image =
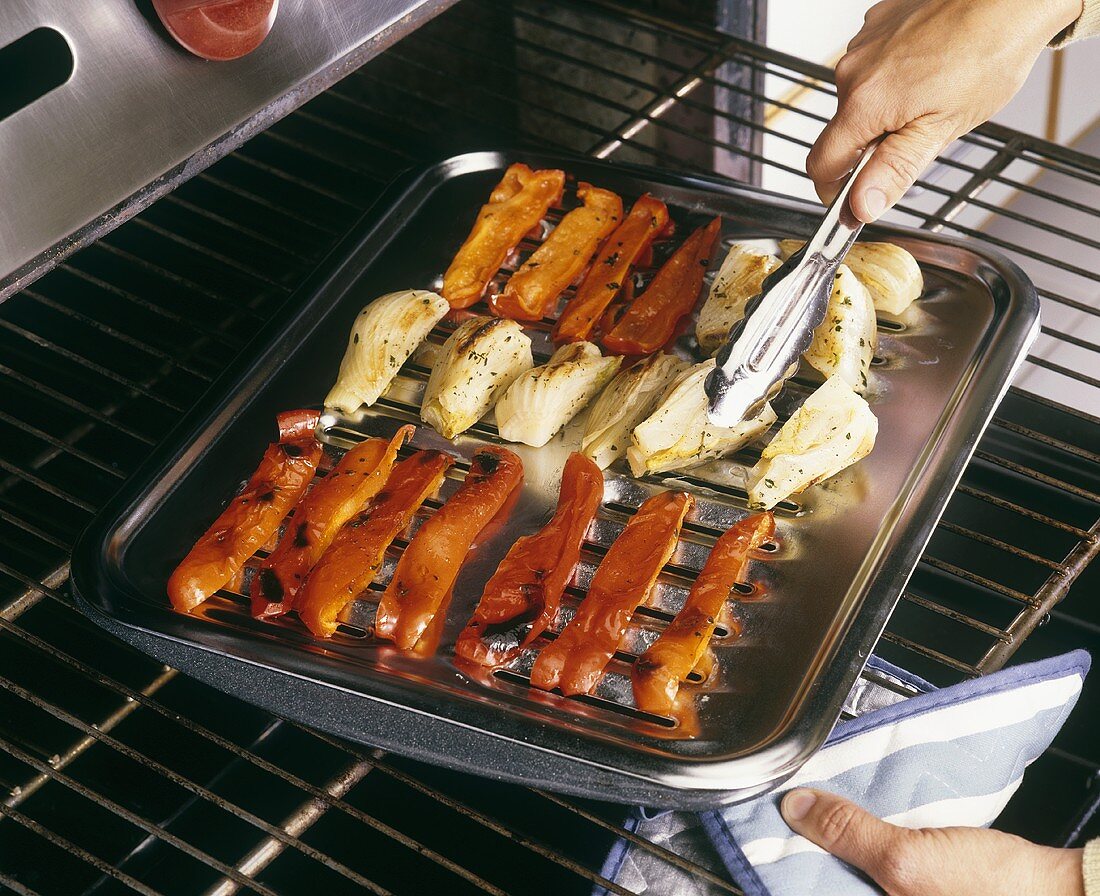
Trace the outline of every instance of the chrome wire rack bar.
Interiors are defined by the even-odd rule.
[[[455,7],[0,306],[0,885],[18,893],[282,893],[325,888],[335,893],[584,893],[596,885],[627,895],[598,871],[611,842],[619,836],[720,893],[735,893],[716,856],[686,858],[670,843],[652,843],[623,826],[623,809],[448,773],[342,743],[233,701],[109,639],[74,610],[65,587],[69,549],[83,525],[267,320],[287,312],[295,287],[398,172],[459,151],[501,144],[533,145],[744,179],[805,196],[803,121],[824,122],[835,99],[829,71],[729,35],[607,0],[582,4],[470,0]],[[896,221],[980,240],[1013,256],[1037,282],[1044,300],[1044,332],[993,421],[878,648],[883,656],[940,684],[996,670],[1011,658],[1100,643],[1100,616],[1078,598],[1095,587],[1100,521],[1098,270],[1100,159],[989,124],[953,146],[902,203]],[[1084,728],[1074,725],[1037,765],[1054,784],[1039,794],[1026,783],[1005,817],[1010,829],[1041,837],[1027,811],[1042,799],[1045,813],[1080,837],[1093,810],[1081,805],[1081,783],[1096,776],[1100,754]]]

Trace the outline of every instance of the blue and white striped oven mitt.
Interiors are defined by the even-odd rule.
[[[807,786],[840,794],[893,823],[910,827],[991,825],[1020,784],[1027,766],[1048,747],[1077,701],[1091,659],[1083,650],[1012,668],[940,690],[873,657],[868,666],[922,692],[878,708],[866,708],[869,694],[857,689],[849,699],[849,707],[868,710],[852,720],[839,723],[823,748],[792,778],[771,794],[743,803],[701,813],[634,810],[625,826],[653,843],[707,866],[717,854],[730,878],[750,896],[794,896],[808,893],[870,896],[881,892],[868,879],[789,829],[778,811],[781,798],[791,788]],[[692,875],[622,839],[615,844],[604,865],[603,876],[636,893],[674,893],[678,896],[708,896],[728,891],[700,875]]]

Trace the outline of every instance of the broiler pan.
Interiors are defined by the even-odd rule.
[[[511,161],[565,169],[570,176],[618,191],[627,202],[648,191],[668,202],[681,236],[707,216],[722,215],[724,240],[807,234],[820,210],[730,183],[572,157],[518,152],[480,152],[451,158],[396,184],[304,285],[289,315],[268,325],[90,525],[74,551],[71,581],[81,609],[115,635],[189,675],[279,714],[354,741],[461,770],[594,798],[684,808],[706,807],[758,794],[789,776],[822,744],[914,568],[963,469],[1039,324],[1035,290],[1016,265],[982,247],[918,231],[873,227],[865,238],[895,240],[919,258],[927,281],[924,297],[899,318],[880,320],[880,345],[869,398],[881,425],[876,448],[864,461],[777,509],[777,550],[749,570],[752,589],[735,608],[745,634],[714,640],[715,667],[708,682],[686,686],[693,710],[670,720],[637,712],[631,703],[628,662],[674,613],[718,533],[747,512],[739,481],[752,451],[676,476],[634,479],[621,469],[608,470],[605,501],[561,615],[567,620],[601,555],[635,507],[658,488],[686,488],[698,501],[651,605],[643,609],[595,695],[574,700],[536,691],[525,684],[533,652],[495,674],[474,675],[456,665],[450,648],[496,564],[518,536],[534,530],[550,516],[562,465],[579,436],[575,424],[542,449],[518,448],[527,468],[524,489],[506,518],[488,532],[462,570],[434,652],[406,656],[368,636],[374,607],[369,592],[349,609],[340,632],[329,642],[314,641],[296,621],[257,622],[233,594],[217,595],[190,618],[170,611],[164,587],[170,571],[254,467],[272,435],[277,411],[319,404],[335,377],[353,317],[369,299],[403,287],[434,287],[496,181]],[[357,438],[388,434],[414,418],[426,371],[413,360],[379,404],[350,418],[322,418],[330,461]],[[488,422],[450,443],[420,425],[413,447],[445,447],[465,457],[497,436]],[[813,388],[810,379],[796,377],[776,404],[782,418]],[[536,356],[549,354],[545,334],[535,336]]]

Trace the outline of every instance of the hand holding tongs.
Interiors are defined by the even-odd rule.
[[[785,381],[796,371],[801,355],[810,347],[814,332],[825,317],[837,269],[864,226],[851,212],[848,202],[849,190],[877,147],[877,142],[869,145],[828,209],[822,223],[810,240],[764,281],[761,294],[748,303],[744,319],[735,325],[716,359],[717,365],[704,382],[708,399],[708,420],[715,425],[730,427],[759,412],[763,405],[777,394]]]

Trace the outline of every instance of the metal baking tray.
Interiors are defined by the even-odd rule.
[[[814,207],[724,182],[558,155],[483,151],[451,158],[396,184],[306,285],[292,315],[268,327],[93,521],[73,552],[72,581],[79,604],[92,619],[122,639],[204,682],[282,715],[348,739],[461,770],[594,798],[659,806],[702,808],[756,795],[794,773],[825,739],[904,587],[959,477],[1038,326],[1038,303],[1032,286],[1015,265],[983,248],[923,232],[876,227],[865,237],[897,241],[918,257],[926,278],[926,294],[900,318],[880,319],[880,345],[868,396],[881,426],[870,457],[777,509],[777,546],[765,562],[754,562],[738,612],[745,634],[713,640],[714,671],[706,683],[692,686],[694,711],[672,720],[640,713],[632,706],[628,662],[676,612],[716,536],[747,512],[741,482],[751,451],[680,474],[636,480],[621,468],[607,471],[605,504],[588,537],[578,578],[565,599],[562,622],[569,617],[600,557],[639,502],[661,488],[689,489],[698,501],[651,603],[640,611],[619,655],[592,697],[566,698],[532,689],[525,682],[533,651],[499,672],[473,675],[455,665],[451,646],[496,564],[519,535],[533,531],[550,516],[564,459],[580,437],[574,424],[542,449],[512,446],[524,458],[526,481],[517,503],[483,538],[457,581],[435,651],[405,655],[368,637],[377,590],[355,601],[332,641],[315,641],[297,621],[255,622],[239,597],[218,595],[191,618],[170,611],[164,589],[169,573],[259,460],[280,409],[317,405],[335,378],[353,317],[373,297],[404,287],[434,287],[503,169],[517,160],[616,190],[628,202],[648,191],[668,202],[681,236],[708,216],[723,216],[723,248],[733,240],[807,234],[820,212]],[[330,461],[363,436],[387,435],[416,416],[427,370],[416,355],[378,405],[346,419],[325,415],[321,426]],[[412,446],[445,448],[465,457],[497,436],[490,419],[449,443],[422,424]],[[811,378],[795,377],[776,404],[782,420],[813,387]],[[549,355],[546,326],[535,335],[536,358]],[[461,463],[442,489],[444,498],[461,478]],[[375,588],[388,580],[392,555]]]

